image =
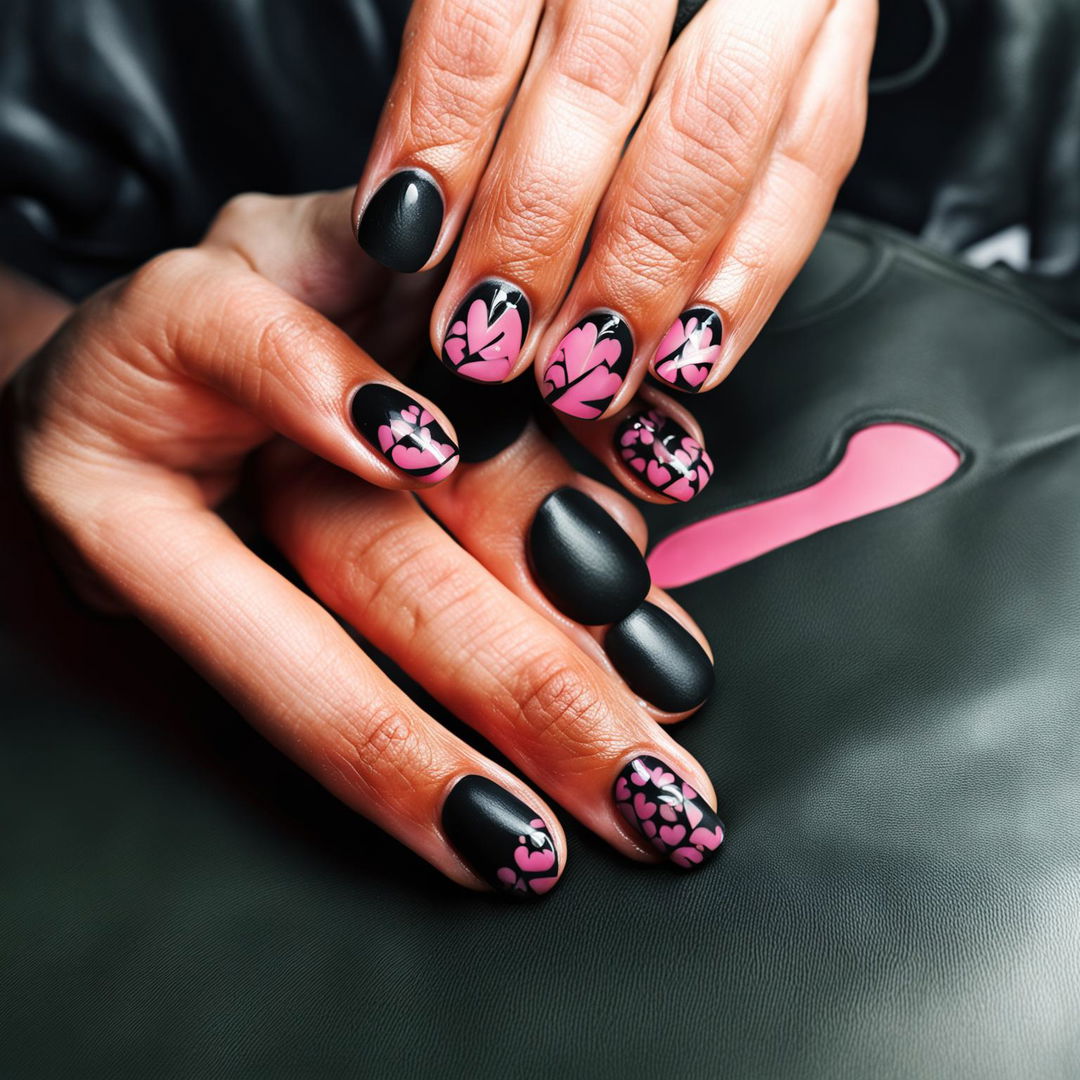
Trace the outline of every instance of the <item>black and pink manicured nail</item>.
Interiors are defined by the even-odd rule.
[[[541,817],[522,801],[488,778],[469,774],[456,783],[445,800],[442,812],[443,829],[450,843],[475,873],[498,890],[522,899],[544,895],[558,882],[558,855],[550,830]]]
[[[442,360],[449,368],[462,377],[476,382],[497,383],[505,380],[515,365],[528,332],[530,317],[529,303],[520,290],[502,281],[491,279],[477,285],[461,303],[453,316],[442,347]]]
[[[693,394],[701,389],[721,356],[722,321],[719,313],[708,307],[695,307],[685,311],[676,319],[659,344],[652,365],[653,372],[656,377],[671,386]]]
[[[618,428],[615,435],[615,447],[623,462],[646,483],[656,491],[670,498],[684,502],[693,498],[705,488],[713,474],[713,463],[703,446],[672,417],[654,408],[631,415]]]
[[[643,836],[656,851],[683,869],[691,869],[705,862],[718,852],[724,840],[724,828],[719,818],[701,795],[672,769],[654,756],[640,756],[631,761],[619,774],[614,787],[615,807],[629,824]]]
[[[439,482],[449,475],[457,465],[459,454],[458,447],[428,410],[413,398],[393,387],[378,383],[369,383],[360,387],[354,394],[351,405],[351,413],[354,424],[367,441],[379,450],[391,465],[405,473],[431,483]]]
[[[543,373],[542,390],[545,401],[553,408],[578,419],[596,419],[602,415],[616,396],[626,377],[633,355],[633,336],[625,320],[614,312],[598,311],[586,316],[564,336],[549,359]]]

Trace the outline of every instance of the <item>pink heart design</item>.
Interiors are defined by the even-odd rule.
[[[642,821],[642,830],[647,837],[651,838],[655,836],[657,832],[657,825],[651,820]]]
[[[673,847],[683,840],[686,834],[686,828],[682,825],[662,825],[659,830],[660,839],[669,846]]]
[[[669,469],[665,466],[654,460],[649,460],[645,474],[649,483],[658,488],[662,488],[672,480]]]
[[[630,791],[625,777],[620,776],[615,786],[615,796],[617,800],[626,800],[630,798]]]
[[[670,854],[670,858],[675,864],[687,869],[703,861],[703,856],[701,852],[694,848],[690,847],[680,847]]]
[[[600,416],[606,404],[618,391],[622,384],[622,378],[605,367],[597,367],[571,385],[561,394],[552,398],[551,405],[558,410],[581,419],[594,419]],[[600,408],[591,402],[601,402]]]
[[[504,866],[497,871],[497,876],[499,880],[508,886],[513,886],[517,880],[517,875],[513,869]]]
[[[696,365],[682,365],[680,370],[685,381],[695,388],[700,386],[705,380],[709,372],[710,368]]]
[[[642,821],[651,817],[655,814],[657,808],[656,804],[648,801],[643,793],[638,792],[634,797],[633,807],[638,819]]]
[[[694,829],[690,836],[690,843],[712,850],[716,850],[721,846],[724,836],[723,830],[719,825],[710,830],[701,827]]]
[[[701,821],[703,817],[702,811],[692,802],[687,802],[684,804],[689,825],[691,829],[695,828]]]
[[[540,873],[551,869],[555,860],[555,852],[550,849],[543,849],[530,851],[528,847],[521,845],[516,848],[514,854],[515,861],[519,868],[524,871]]]
[[[547,893],[558,881],[558,877],[535,878],[530,880],[529,884],[533,892],[540,895]]]
[[[401,468],[412,471],[432,468],[444,463],[453,453],[453,448],[442,444],[434,443],[430,448],[410,446],[399,444],[394,446],[390,453],[391,460]]]
[[[670,822],[674,822],[678,820],[679,808],[669,803],[666,803],[660,806],[660,815],[666,820]]]

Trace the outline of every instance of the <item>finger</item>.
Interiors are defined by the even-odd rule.
[[[459,456],[452,429],[440,411],[387,374],[339,328],[252,270],[241,255],[213,247],[171,252],[156,258],[87,311],[86,319],[109,317],[111,332],[107,350],[119,354],[138,393],[160,402],[164,387],[186,378],[227,400],[210,404],[216,421],[223,421],[222,409],[229,405],[228,423],[218,423],[218,430],[235,430],[238,455],[275,431],[374,483],[393,488],[440,482],[455,469]],[[175,461],[175,468],[197,467],[201,462]],[[156,458],[160,448],[146,445],[147,457]],[[128,428],[122,437],[146,438]]]
[[[756,337],[813,248],[824,227],[840,185],[855,157],[864,123],[875,10],[866,0],[838,0],[825,22],[794,89],[764,171],[737,218],[705,268],[681,319],[673,326],[653,357],[652,372],[669,385],[685,390],[709,390],[723,380]],[[725,340],[718,348],[708,341],[707,314],[724,312]]]
[[[564,296],[575,271],[592,220],[630,132],[639,117],[671,32],[675,0],[559,0],[548,5],[525,77],[484,176],[448,280],[431,317],[432,343],[447,365],[463,377],[482,382],[505,381],[527,367],[537,341]],[[613,364],[629,364],[630,356],[624,351]]]
[[[455,538],[504,584],[557,625],[602,667],[630,687],[640,706],[664,724],[680,720],[701,705],[714,686],[710,645],[689,615],[664,592],[652,586],[643,555],[647,537],[642,516],[618,493],[577,473],[535,427],[529,427],[512,447],[485,463],[464,468],[452,485],[423,501]]]
[[[701,428],[694,416],[676,401],[653,387],[644,384],[635,398],[617,413],[601,421],[564,420],[565,425],[574,437],[610,471],[615,478],[634,495],[644,500],[657,503],[686,502],[698,496],[712,478],[715,466],[706,448]]]
[[[528,787],[439,726],[395,687],[355,645],[330,615],[254,555],[174,474],[137,461],[98,462],[83,449],[59,446],[56,439],[28,439],[27,477],[39,503],[111,585],[154,630],[204,674],[261,732],[339,798],[403,842],[453,880],[473,889],[485,884],[529,895],[551,888],[565,862],[565,839],[550,808]],[[501,869],[520,868],[511,882]]]
[[[540,0],[519,0],[511,5],[495,0],[417,0],[409,15],[398,69],[386,103],[367,165],[356,191],[353,218],[359,243],[372,258],[396,271],[413,272],[438,261],[449,248],[469,206],[504,114],[525,65],[543,4]]]
[[[698,864],[719,847],[723,832],[714,812],[715,800],[702,767],[634,704],[572,641],[500,584],[412,501],[359,485],[355,479],[315,461],[289,480],[274,476],[269,517],[270,532],[315,592],[462,720],[470,724],[597,833],[628,854],[641,856],[643,839],[680,865]],[[685,792],[676,786],[663,835],[643,826],[656,815],[656,792],[645,790],[635,819],[631,783],[640,791],[653,770],[668,777],[665,784],[687,783]]]
[[[761,4],[755,0],[723,0],[703,7],[671,50],[656,81],[656,91],[605,196],[595,222],[592,245],[571,290],[537,349],[537,376],[546,401],[556,410],[579,419],[596,419],[614,412],[632,396],[645,373],[647,359],[676,315],[705,262],[737,214],[766,157],[792,85],[828,7],[828,0],[815,0],[794,5]]]

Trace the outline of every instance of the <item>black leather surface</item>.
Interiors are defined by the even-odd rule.
[[[846,431],[871,418],[904,417],[935,427],[964,449],[965,468],[930,495],[808,538],[677,593],[711,637],[720,665],[717,693],[679,733],[713,776],[729,840],[712,867],[689,877],[628,863],[570,822],[570,861],[564,883],[542,903],[523,909],[463,892],[342,808],[247,731],[182,665],[136,627],[91,619],[66,602],[23,531],[2,566],[4,727],[0,782],[5,878],[0,894],[0,1075],[15,1077],[491,1078],[640,1076],[1068,1080],[1080,1073],[1080,799],[1080,336],[1016,292],[915,250],[884,232],[840,221],[767,332],[722,390],[697,403],[718,470],[696,502],[649,512],[654,538],[720,509],[802,485],[830,467]]]

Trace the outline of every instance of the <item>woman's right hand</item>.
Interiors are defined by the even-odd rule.
[[[264,734],[335,793],[464,886],[487,885],[527,897],[548,891],[566,866],[566,842],[554,814],[537,792],[445,729],[404,694],[355,644],[331,612],[348,622],[598,834],[630,857],[697,866],[719,848],[723,834],[705,771],[660,726],[696,709],[711,688],[712,666],[703,637],[682,610],[648,581],[642,520],[620,494],[577,475],[531,423],[515,443],[481,464],[460,464],[453,431],[442,413],[376,365],[346,333],[395,303],[345,229],[347,193],[291,199],[245,196],[229,204],[199,248],[168,254],[83,304],[20,374],[17,440],[25,484],[83,576],[141,617],[217,686]],[[261,461],[267,527],[325,608],[254,555],[216,512],[252,452],[266,445]],[[439,526],[404,488],[416,488]]]

